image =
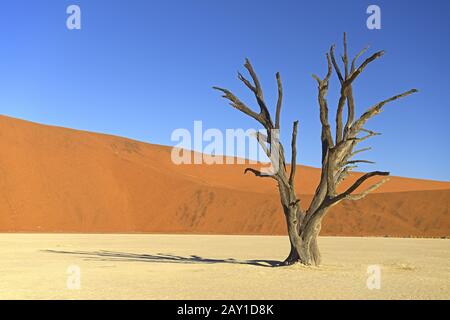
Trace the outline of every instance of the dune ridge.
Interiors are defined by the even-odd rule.
[[[285,234],[285,226],[274,182],[262,180],[250,175],[243,175],[243,169],[248,165],[174,165],[170,159],[171,147],[149,144],[115,136],[39,124],[0,115],[0,232],[112,232],[199,233],[224,234]],[[390,181],[360,202],[343,202],[333,208],[323,223],[322,235],[361,236],[387,236],[442,237],[450,235],[450,217],[448,211],[450,200],[450,182],[445,182],[397,177],[391,177]],[[311,200],[320,172],[317,168],[298,165],[297,186],[304,207]],[[343,189],[361,174],[356,172],[342,185]]]

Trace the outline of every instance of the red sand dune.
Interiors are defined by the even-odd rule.
[[[174,165],[170,158],[171,147],[148,144],[119,137],[37,124],[0,115],[0,232],[157,232],[247,234],[285,234],[285,226],[274,182],[243,174],[244,165]],[[450,218],[448,210],[450,202],[450,183],[397,177],[391,177],[390,181],[360,202],[343,202],[331,209],[323,224],[322,235],[424,236],[433,237],[450,235]],[[298,166],[297,189],[305,207],[314,191],[319,175],[319,170],[312,167]],[[355,174],[343,187],[347,185],[360,174]]]

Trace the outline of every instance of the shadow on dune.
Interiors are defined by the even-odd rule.
[[[106,250],[94,251],[71,251],[49,250],[42,250],[43,252],[59,254],[67,254],[84,256],[86,260],[109,261],[133,261],[142,262],[165,263],[201,264],[219,264],[223,263],[230,264],[235,264],[250,265],[264,267],[274,267],[279,265],[280,261],[270,260],[237,260],[232,258],[224,259],[205,258],[195,255],[190,255],[185,257],[169,254],[158,253],[154,255],[148,254],[139,254],[123,252],[105,251]]]

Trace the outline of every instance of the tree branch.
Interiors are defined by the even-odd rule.
[[[332,46],[330,50],[330,54],[334,68],[337,74],[341,84],[340,96],[336,113],[336,144],[342,141],[344,133],[343,130],[343,124],[342,122],[344,105],[348,99],[349,91],[351,88],[351,82],[347,81],[349,76],[348,63],[348,59],[347,42],[346,33],[344,32],[343,40],[344,54],[342,55],[342,59],[344,66],[345,78],[343,78],[340,70],[334,56],[334,46]],[[349,111],[349,116],[346,123],[346,127],[349,124],[350,118],[353,118],[354,110],[354,105],[353,100],[347,102]]]
[[[291,146],[292,150],[291,165],[291,169],[289,179],[289,184],[293,189],[294,185],[294,180],[296,172],[296,142],[298,125],[298,121],[294,121],[293,125],[292,138]]]
[[[344,64],[345,78],[346,79],[347,79],[349,75],[348,64],[348,56],[347,45],[347,41],[346,32],[344,32],[343,39],[344,54],[342,58]]]
[[[336,73],[341,84],[344,82],[344,79],[337,63],[335,57],[334,53],[335,45],[332,45],[330,49],[330,54],[332,63],[334,67]]]
[[[338,104],[336,115],[336,143],[338,143],[342,141],[343,137],[343,133],[342,126],[343,126],[342,119],[344,106],[347,99],[347,87],[348,86],[344,85],[341,88],[341,93]]]
[[[371,137],[381,135],[381,133],[374,132],[370,130],[367,130],[362,128],[358,131],[363,131],[369,134],[366,134],[368,135],[359,138],[355,137],[351,138],[347,138],[350,140],[354,140],[357,143],[359,143]]]
[[[385,52],[384,51],[380,51],[375,53],[364,61],[355,71],[351,73],[347,81],[351,83],[358,77],[367,66],[369,64],[375,60],[379,58],[384,55]]]
[[[276,75],[278,91],[278,97],[276,109],[276,116],[275,125],[275,129],[279,129],[280,127],[280,117],[282,102],[283,95],[283,91],[281,79],[279,72],[277,72]]]
[[[258,170],[251,168],[247,168],[244,170],[244,174],[248,173],[246,172],[251,172],[257,177],[268,178],[272,178],[276,180],[277,180],[275,176],[273,175],[271,175],[265,174]]]
[[[244,113],[258,121],[258,122],[264,126],[264,121],[261,116],[261,115],[255,112],[248,107],[242,102],[230,91],[226,89],[215,86],[213,86],[213,89],[223,92],[225,94],[221,97],[228,99],[230,101],[230,105],[236,109]]]
[[[267,136],[257,131],[255,134],[255,136],[258,142],[265,153],[270,160],[271,160],[271,155],[269,150],[266,144],[267,142]]]
[[[353,152],[347,157],[350,158],[351,158],[357,154],[367,151],[371,150],[372,149],[371,147],[367,147],[367,148],[360,149]]]
[[[337,187],[349,174],[349,172],[358,167],[359,166],[353,165],[355,166],[345,166],[341,168],[338,172],[335,177],[335,183]]]
[[[314,75],[313,76],[318,83],[318,99],[320,110],[320,119],[322,126],[322,159],[325,153],[325,149],[331,148],[334,145],[333,140],[331,133],[331,129],[328,120],[328,107],[326,97],[328,89],[328,85],[332,72],[332,64],[331,59],[329,54],[326,54],[328,67],[327,74],[322,81],[318,76]],[[324,145],[325,142],[328,145]]]
[[[355,106],[353,94],[353,89],[351,84],[347,89],[347,116],[347,120],[344,128],[343,139],[345,139],[348,137],[348,133],[354,120],[355,110]]]
[[[383,179],[377,183],[368,188],[362,192],[358,194],[354,195],[349,195],[345,197],[345,200],[352,200],[354,201],[362,199],[368,195],[371,192],[379,188],[381,185],[390,180],[389,178],[384,178],[386,179]]]
[[[248,71],[254,83],[254,88],[252,85],[250,89],[254,92],[257,102],[260,107],[260,114],[264,120],[264,127],[269,130],[274,128],[270,113],[265,103],[262,88],[258,78],[249,59],[246,59],[244,66]],[[269,136],[270,138],[270,133]]]
[[[345,165],[352,164],[361,163],[374,164],[375,162],[367,160],[349,160],[351,161],[347,161]]]
[[[410,95],[419,91],[416,89],[412,89],[410,90],[397,95],[378,103],[370,108],[363,114],[361,116],[354,124],[352,127],[354,128],[354,134],[356,134],[360,131],[361,131],[362,126],[372,117],[380,113],[383,106],[388,103],[399,99]]]
[[[254,94],[257,94],[257,91],[255,87],[239,72],[238,73],[238,79],[242,81]]]
[[[368,49],[369,47],[367,46],[361,50],[354,58],[352,61],[351,66],[351,73],[353,73],[355,71],[356,67],[356,62],[361,55],[365,53]]]
[[[262,88],[257,76],[248,58],[247,60],[246,58],[244,66],[248,71],[254,83],[254,85],[239,72],[238,73],[238,77],[254,94],[261,111],[258,113],[252,110],[241,101],[230,91],[226,89],[214,86],[213,88],[224,93],[223,97],[230,101],[230,105],[258,121],[268,132],[268,143],[271,144],[271,134],[270,130],[274,129],[272,118],[264,100]],[[277,106],[278,127],[279,125],[279,119],[281,110],[282,96],[281,80],[278,73],[277,77],[279,93],[279,97]]]
[[[255,85],[255,91],[254,89],[255,94],[259,95],[260,98],[263,99],[263,95],[262,88],[261,86],[258,78],[249,59],[247,58],[246,57],[244,67],[247,69]]]
[[[330,198],[331,204],[333,204],[347,197],[353,193],[363,182],[370,178],[374,176],[388,176],[390,172],[373,171],[375,172],[370,172],[365,174],[359,178],[354,182],[352,186],[350,186],[347,190],[342,193],[331,199]]]

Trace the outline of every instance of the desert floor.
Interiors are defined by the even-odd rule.
[[[382,298],[393,299],[450,299],[450,240],[436,239],[351,238],[323,237],[320,240],[324,265],[318,268],[297,266],[273,268],[269,266],[284,258],[288,250],[287,237],[275,236],[166,235],[116,234],[0,234],[0,299],[378,299]],[[379,265],[381,272],[380,289],[368,289],[367,282],[369,275],[367,271],[370,265]],[[78,283],[76,271],[81,271]]]

